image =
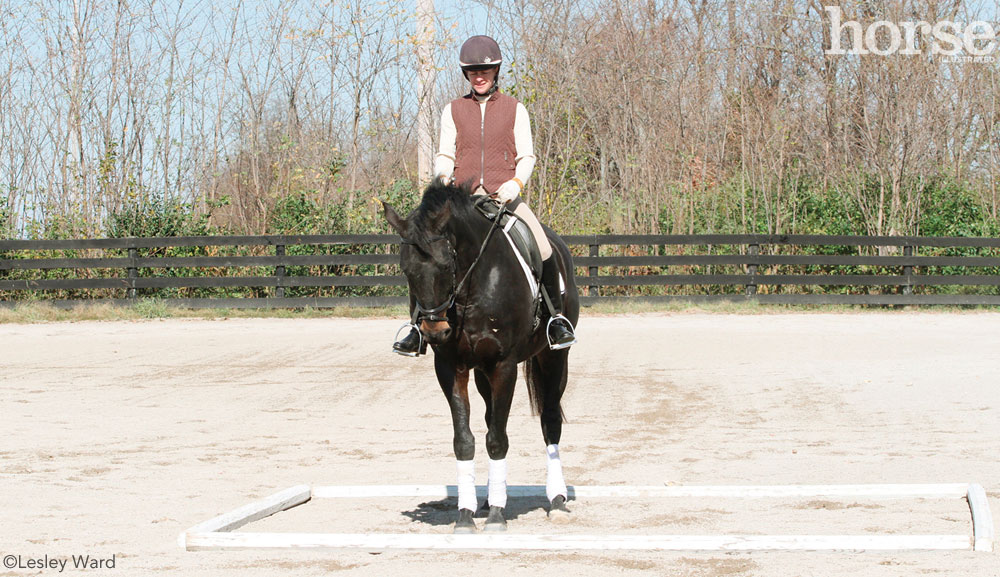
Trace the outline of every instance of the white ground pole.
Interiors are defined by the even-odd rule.
[[[357,498],[402,497],[442,498],[457,497],[457,487],[445,485],[317,486],[299,485],[190,528],[179,536],[179,545],[188,550],[263,548],[307,548],[352,549],[367,551],[400,550],[607,550],[726,551],[782,550],[791,551],[872,550],[966,550],[970,548],[970,535],[644,535],[488,534],[454,535],[432,534],[266,533],[232,532],[239,527],[306,502],[313,498]],[[964,498],[968,500],[973,522],[972,548],[976,551],[993,551],[994,525],[985,492],[979,484],[958,484],[730,486],[591,486],[569,487],[570,499],[649,497],[788,498],[801,497],[854,498]],[[508,495],[512,497],[545,497],[546,486],[508,486]],[[488,488],[479,486],[476,493],[484,497]]]

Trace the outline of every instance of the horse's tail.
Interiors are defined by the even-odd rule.
[[[544,408],[544,400],[543,385],[540,381],[540,373],[536,357],[531,357],[528,361],[524,363],[524,377],[527,385],[531,410],[533,416],[538,416]]]
[[[527,385],[532,416],[541,416],[546,409],[546,397],[550,387],[554,386],[560,389],[564,387],[565,374],[562,375],[561,382],[546,382],[537,355],[524,362],[524,374]],[[565,422],[565,415],[559,402],[561,395],[562,394],[553,395],[555,402],[559,404],[558,408],[561,420]]]

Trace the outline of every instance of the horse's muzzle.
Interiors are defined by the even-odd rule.
[[[447,321],[430,321],[425,319],[421,321],[420,328],[427,341],[432,344],[443,344],[451,335],[452,329]]]

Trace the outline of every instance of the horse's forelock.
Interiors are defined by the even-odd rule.
[[[423,197],[412,218],[415,232],[428,236],[440,235],[443,231],[446,219],[442,219],[442,213],[450,207],[450,216],[454,216],[471,206],[470,194],[466,189],[452,185],[446,185],[436,180],[426,187]]]

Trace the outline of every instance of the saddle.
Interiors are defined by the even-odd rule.
[[[537,295],[542,272],[542,262],[540,252],[531,230],[525,222],[512,213],[504,209],[488,197],[484,197],[484,199],[476,202],[477,209],[488,219],[493,221],[500,217],[499,226],[518,259],[526,275],[533,294]]]

